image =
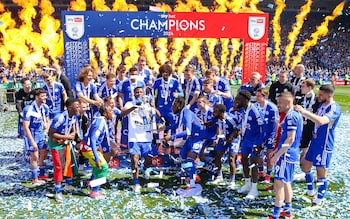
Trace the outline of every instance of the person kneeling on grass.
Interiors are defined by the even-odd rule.
[[[95,118],[91,124],[88,130],[81,143],[81,151],[84,157],[88,158],[90,165],[93,167],[91,180],[103,178],[107,176],[108,172],[108,164],[104,158],[102,153],[101,144],[103,141],[107,141],[108,135],[108,130],[107,121],[111,120],[113,115],[112,109],[108,106],[103,106],[99,107],[99,112],[101,116]],[[89,197],[96,198],[101,198],[105,196],[104,194],[99,192],[99,186],[93,186]]]
[[[67,169],[71,167],[71,163],[69,157],[70,157],[71,149],[68,142],[74,140],[76,132],[75,124],[79,113],[79,101],[76,99],[68,99],[65,104],[67,109],[61,113],[57,114],[54,118],[50,126],[48,133],[49,138],[48,143],[51,151],[54,168],[54,173],[55,191],[56,193],[55,198],[58,202],[63,200],[62,191],[62,187],[61,183],[63,180],[63,175],[67,176],[66,181],[67,185],[71,185],[73,176],[72,171]]]

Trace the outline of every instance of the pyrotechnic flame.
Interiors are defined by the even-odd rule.
[[[105,0],[93,0],[92,3],[92,9],[98,11],[109,11],[111,10],[106,4]]]
[[[275,4],[277,5],[276,9],[275,14],[271,22],[271,23],[273,27],[273,37],[275,45],[274,48],[274,56],[276,60],[279,60],[280,49],[281,41],[280,32],[281,34],[280,17],[281,15],[286,6],[286,5],[284,2],[284,0],[275,0]]]
[[[72,0],[70,3],[69,9],[75,11],[86,11],[86,4],[85,0]]]
[[[156,49],[151,44],[152,39],[136,38],[115,38],[109,39],[90,39],[90,49],[91,64],[96,68],[102,68],[105,72],[120,65],[124,61],[128,69],[137,63],[138,56],[142,55],[146,56],[149,65],[155,69],[166,61],[172,60],[174,69],[181,73],[185,66],[191,61],[193,57],[197,57],[199,63],[204,67],[208,67],[212,65],[221,66],[221,70],[231,70],[234,64],[242,67],[243,57],[239,52],[241,47],[240,39],[188,39],[180,38],[170,39],[162,38],[154,40]],[[37,15],[38,0],[13,0],[14,3],[21,7],[18,16],[20,21],[18,25],[9,12],[0,1],[0,35],[0,56],[5,66],[12,68],[16,71],[21,68],[26,72],[44,65],[54,64],[58,62],[58,57],[63,55],[63,35],[59,21],[52,16],[55,10],[49,0],[41,0],[39,7],[41,14]],[[211,11],[218,12],[250,12],[261,13],[257,8],[259,0],[215,0],[213,8],[204,7],[200,0],[177,0],[173,11],[180,12],[207,12]],[[312,35],[310,40],[305,41],[302,49],[298,51],[298,55],[293,60],[293,65],[299,62],[301,56],[312,46],[316,44],[319,37],[324,36],[328,31],[328,22],[336,18],[344,6],[344,3],[338,5],[331,16],[327,16],[323,22]],[[300,12],[296,17],[296,23],[288,37],[289,43],[286,48],[286,65],[290,64],[290,55],[292,54],[296,39],[311,8],[312,0],[308,0],[306,4],[300,8]],[[128,3],[124,0],[115,0],[110,9],[107,5],[105,0],[92,0],[92,10],[103,11],[138,11],[137,6]],[[280,15],[285,7],[284,0],[275,0],[277,6],[275,15],[272,21],[275,46],[274,56],[279,57],[281,44],[280,33]],[[68,10],[85,11],[87,6],[85,0],[71,0]],[[203,59],[200,48],[204,45],[208,48],[209,62]],[[156,5],[162,11],[172,11],[171,7],[166,4],[157,3]],[[215,47],[221,43],[222,51],[221,55],[215,56]],[[40,17],[39,29],[33,29],[33,20]],[[237,54],[241,55],[239,63],[233,63]],[[91,50],[97,48],[99,56],[95,58],[95,53]],[[122,61],[122,53],[129,53],[126,58]],[[267,50],[267,58],[272,51]],[[228,45],[232,46],[228,50]]]
[[[60,20],[54,18],[52,15],[55,11],[55,8],[54,8],[49,0],[42,0],[39,6],[41,10],[41,15],[42,17],[40,22],[39,25],[41,32],[41,37],[43,44],[43,48],[47,50],[47,52],[53,63],[51,64],[58,64],[57,57],[58,56],[62,56],[63,54],[63,34],[58,32],[60,27]]]
[[[170,6],[166,4],[156,3],[156,5],[155,6],[161,9],[159,10],[162,12],[171,12],[172,10],[172,8]]]
[[[344,7],[345,3],[346,2],[341,2],[341,3],[337,5],[335,9],[333,10],[332,15],[326,16],[323,22],[317,27],[315,32],[311,34],[311,39],[308,39],[303,42],[303,47],[299,50],[298,51],[297,55],[293,57],[293,61],[291,65],[291,67],[293,67],[300,63],[302,59],[301,57],[309,50],[309,48],[316,45],[319,38],[325,36],[328,32],[328,26],[329,22],[335,20],[341,13]]]
[[[0,4],[0,11],[1,13],[5,11],[5,7],[3,3],[1,1]]]
[[[246,12],[259,13],[264,13],[264,12],[258,9],[257,6],[260,1],[261,0],[253,0],[249,1],[249,7],[250,5],[249,10],[248,8]]]
[[[115,0],[112,6],[112,10],[115,11],[138,11],[138,9],[136,5],[131,4],[127,4],[126,1],[127,0]]]
[[[225,2],[227,9],[228,9],[232,12],[236,13],[240,11],[242,7],[242,5],[246,5],[246,4],[248,0],[237,0],[235,1],[225,1]]]
[[[288,35],[289,44],[286,46],[285,51],[285,55],[286,59],[285,61],[285,65],[288,66],[290,61],[290,57],[293,52],[294,46],[301,29],[304,23],[304,21],[307,16],[311,10],[312,0],[308,0],[307,3],[302,6],[300,10],[300,13],[296,15],[296,22],[294,26],[293,25],[292,30]]]

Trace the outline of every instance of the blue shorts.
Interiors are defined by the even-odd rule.
[[[274,178],[275,180],[279,180],[287,183],[291,183],[293,180],[293,176],[295,163],[287,162],[284,158],[283,160],[283,156],[281,156],[281,157],[276,164],[274,168]]]
[[[228,143],[227,145],[226,142],[222,139],[220,139],[217,145],[216,145],[214,150],[217,151],[226,151],[228,147]]]
[[[274,137],[270,137],[266,139],[265,140],[264,144],[267,149],[274,149],[275,143],[275,139]]]
[[[180,154],[182,158],[186,158],[187,157],[187,153],[190,152],[195,153],[193,154],[199,155],[202,150],[203,147],[206,141],[207,140],[196,140],[188,139],[185,143],[183,147],[181,149]]]
[[[128,145],[130,154],[133,155],[135,155],[148,156],[152,154],[152,143],[150,142],[129,142]]]
[[[37,139],[34,136],[34,139],[37,144],[39,150],[45,149],[49,148],[48,147],[45,137]],[[30,140],[25,136],[24,135],[24,140],[25,150],[28,152],[35,152],[35,151],[32,145]]]
[[[238,154],[240,153],[239,148],[241,140],[240,137],[236,137],[238,138],[233,139],[230,145],[229,146],[229,154]]]
[[[261,150],[261,153],[259,155],[255,155],[254,151],[253,153],[254,146],[257,145],[252,142],[246,141],[248,140],[243,140],[240,145],[241,147],[241,154],[247,154],[252,156],[250,157],[255,157],[259,158],[263,156],[263,154],[264,150]]]
[[[319,146],[315,145],[310,145],[310,146],[305,156],[305,160],[309,161],[313,163],[313,166],[318,167],[325,168],[329,168],[332,155],[332,151],[320,150]]]

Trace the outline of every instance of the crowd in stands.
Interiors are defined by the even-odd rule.
[[[330,81],[333,73],[337,79],[344,79],[345,75],[350,73],[350,24],[345,20],[349,17],[341,16],[329,24],[329,31],[327,35],[319,39],[317,44],[309,49],[302,57],[302,63],[306,66],[305,75],[312,78],[318,83],[322,84],[322,81]],[[272,36],[273,32],[272,26],[269,27],[269,38],[268,47],[271,51],[271,55],[266,67],[266,74],[267,82],[271,81],[271,75],[276,74],[283,70],[290,71],[290,66],[285,66],[285,48],[289,43],[288,36],[291,31],[295,21],[295,13],[291,12],[284,12],[281,17],[281,47],[281,51],[278,58],[273,57],[273,53],[275,44]],[[303,45],[304,40],[310,39],[311,34],[315,31],[316,27],[321,24],[324,18],[324,14],[314,12],[308,16],[296,40],[294,50],[290,58],[294,56]],[[0,82],[5,84],[12,81],[14,84],[21,79],[24,74],[35,82],[37,77],[42,72],[22,72],[22,69],[14,73],[12,65],[6,66],[0,61],[0,65],[3,66],[0,70]],[[207,45],[204,39],[201,48],[202,59],[206,62],[206,67],[198,62],[198,58],[194,57],[190,62],[200,73],[211,66],[210,58]],[[241,48],[234,59],[233,65],[234,67],[228,68],[225,66],[226,69],[231,69],[225,72],[227,78],[235,80],[240,79],[242,71],[239,66],[240,57],[243,53]],[[215,48],[215,57],[220,59],[222,48],[219,41]],[[100,57],[98,49],[94,46],[93,51],[98,61]],[[123,60],[130,54],[126,51],[121,54]],[[112,43],[108,43],[108,51],[113,49]],[[154,39],[150,42],[156,47]],[[273,14],[271,14],[269,19],[273,19]],[[184,58],[179,58],[180,63]],[[99,61],[100,67],[103,63]],[[112,59],[112,52],[109,58]]]

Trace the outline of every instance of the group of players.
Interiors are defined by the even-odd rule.
[[[72,90],[67,79],[57,65],[42,75],[46,86],[30,91],[31,83],[27,78],[21,81],[23,88],[16,93],[17,107],[19,114],[19,134],[24,138],[26,151],[30,156],[30,165],[33,183],[38,184],[48,178],[45,174],[45,161],[49,147],[54,165],[55,198],[59,201],[63,200],[61,183],[64,179],[67,187],[72,184],[72,178],[75,171],[71,164],[78,148],[80,155],[88,160],[93,169],[91,180],[105,178],[108,174],[108,163],[115,152],[124,148],[130,153],[134,187],[136,192],[140,192],[139,167],[138,163],[142,156],[145,160],[145,169],[149,166],[158,146],[167,145],[173,148],[179,148],[182,166],[187,172],[189,188],[196,183],[197,164],[205,161],[208,154],[214,158],[215,168],[212,184],[222,183],[224,179],[222,171],[222,156],[228,152],[230,171],[230,188],[235,189],[236,156],[240,154],[245,184],[236,192],[247,193],[246,199],[252,200],[258,197],[258,178],[264,176],[264,183],[270,183],[270,176],[274,167],[275,206],[271,218],[291,217],[292,186],[294,167],[299,161],[307,183],[308,195],[314,196],[314,178],[311,172],[311,167],[316,166],[318,191],[314,203],[321,206],[327,187],[327,173],[334,145],[334,130],[341,114],[339,106],[333,99],[334,89],[333,85],[322,85],[317,95],[314,93],[315,81],[303,77],[304,66],[300,64],[293,69],[293,79],[288,81],[289,72],[279,72],[279,79],[267,90],[262,83],[258,72],[253,72],[248,83],[242,85],[234,99],[228,80],[220,75],[219,68],[213,67],[205,71],[203,80],[198,78],[192,65],[187,65],[183,73],[183,84],[178,75],[174,74],[171,64],[166,63],[160,67],[158,75],[153,79],[151,71],[146,68],[146,59],[140,55],[138,63],[127,72],[124,66],[119,66],[114,73],[107,74],[104,82],[97,86],[92,82],[96,76],[93,68],[87,65],[83,67],[78,77],[78,81]],[[99,186],[92,186],[90,196],[96,198],[103,196],[99,191]],[[118,121],[121,121],[121,137],[117,137]],[[51,76],[52,71],[56,76],[56,83]],[[266,176],[264,172],[264,164],[266,160]]]

